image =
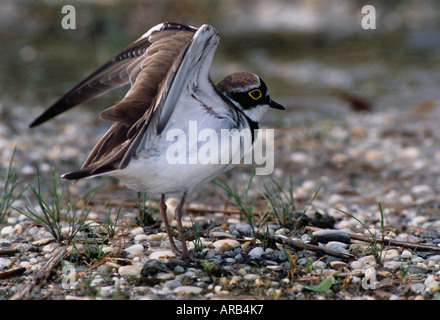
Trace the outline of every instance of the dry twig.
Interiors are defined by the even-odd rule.
[[[341,259],[350,260],[357,259],[354,255],[347,253],[335,251],[327,248],[314,245],[286,238],[265,233],[260,231],[258,234],[261,238],[268,237],[272,241],[288,246],[292,247],[299,250],[304,250],[304,249],[315,252],[323,254],[327,254],[333,256],[341,258]]]
[[[43,284],[43,283],[50,275],[52,271],[58,264],[60,262],[67,252],[67,250],[65,247],[61,247],[53,253],[51,257],[43,267],[39,270],[34,273],[25,283],[9,300],[19,300],[23,299],[36,287]]]
[[[387,239],[383,239],[380,237],[373,239],[367,235],[363,235],[354,233],[347,233],[351,240],[364,241],[370,243],[374,243],[374,242],[383,244],[391,246],[396,246],[411,249],[423,251],[440,251],[440,247],[436,246],[426,245],[421,244]],[[325,230],[320,228],[306,226],[306,230],[316,231],[321,230]]]
[[[10,269],[6,271],[2,272],[0,272],[0,279],[2,279],[11,276],[20,274],[27,270],[25,269],[27,268],[22,267],[11,269]]]

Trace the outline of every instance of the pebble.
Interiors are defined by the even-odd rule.
[[[12,260],[7,258],[0,257],[0,270],[9,266],[12,262]]]
[[[167,233],[163,232],[163,233],[150,234],[146,236],[146,239],[149,241],[160,241],[166,239],[168,239]]]
[[[407,250],[403,250],[401,254],[401,257],[404,259],[410,259],[413,255],[413,253],[411,251]]]
[[[431,260],[429,259],[427,263],[427,266],[430,267],[435,267],[437,264],[437,262],[433,260]]]
[[[418,274],[426,274],[429,270],[428,268],[423,266],[412,265],[408,267],[408,273],[411,274],[415,275]]]
[[[125,250],[127,253],[137,255],[142,254],[143,250],[144,250],[144,246],[141,244],[135,244],[131,246],[126,248]]]
[[[228,232],[222,231],[212,231],[209,233],[209,237],[216,238],[233,238],[236,236],[234,236]]]
[[[134,237],[134,242],[137,243],[144,241],[148,241],[148,238],[146,234],[139,234]]]
[[[429,255],[429,260],[432,260],[438,263],[440,263],[440,255],[431,255],[430,257]]]
[[[390,249],[385,252],[384,259],[391,259],[400,257],[399,251],[396,249]]]
[[[192,294],[196,295],[200,294],[203,290],[204,289],[199,287],[193,286],[178,286],[173,290],[174,292],[179,294],[186,295]]]
[[[141,266],[134,265],[130,265],[128,266],[122,266],[118,269],[118,273],[123,277],[127,279],[140,278],[141,274],[142,268]]]
[[[12,234],[13,234],[14,230],[14,227],[12,226],[5,226],[7,227],[3,227],[0,232],[1,235],[8,235],[8,236]]]
[[[334,269],[338,270],[344,268],[345,268],[349,265],[347,263],[340,261],[331,261],[329,264],[332,269]]]
[[[144,234],[144,229],[142,227],[138,227],[134,229],[130,232],[131,234],[131,235],[135,236],[137,235]]]
[[[149,256],[149,259],[152,259],[159,260],[167,258],[174,257],[176,256],[174,252],[170,250],[159,250],[161,251],[156,251],[152,252]]]
[[[247,274],[243,276],[243,279],[248,280],[256,280],[260,278],[260,276],[256,274],[250,273],[251,274]]]
[[[422,293],[425,289],[425,285],[422,283],[412,283],[410,286],[410,290],[417,294],[418,294]]]
[[[58,246],[58,244],[54,242],[53,242],[51,243],[50,243],[42,247],[42,252],[49,253],[53,252]]]
[[[238,237],[249,236],[252,234],[252,229],[251,225],[245,222],[239,222],[239,223],[231,225],[229,229],[230,233],[233,235]]]
[[[438,292],[440,289],[440,282],[435,279],[433,275],[429,275],[425,280],[424,283],[424,287],[425,285],[426,289],[433,293],[436,292]]]
[[[394,272],[401,268],[402,266],[402,262],[394,261],[385,261],[383,265],[386,269]]]
[[[328,249],[338,252],[344,253],[348,253],[350,252],[346,249],[347,245],[347,244],[340,242],[334,241],[330,241],[324,246]]]
[[[361,269],[363,268],[365,264],[361,261],[357,260],[353,261],[349,265],[352,270],[357,269]]]
[[[372,255],[366,255],[368,256],[364,256],[358,259],[358,261],[364,264],[365,265],[369,264],[367,265],[375,264],[376,262],[375,257]]]
[[[177,206],[179,202],[179,199],[171,197],[167,199],[165,203],[167,207],[166,211],[167,217],[170,221],[174,219],[175,215],[175,211]]]
[[[264,250],[260,247],[256,247],[252,249],[248,254],[250,257],[255,258],[259,258],[264,254]]]
[[[230,248],[234,248],[239,246],[240,243],[236,240],[230,239],[220,239],[222,240],[218,240],[213,243],[212,244],[216,251],[223,252],[230,250]]]
[[[315,231],[312,233],[313,237],[313,239],[317,241],[317,242],[326,243],[333,241],[341,242],[344,243],[349,244],[351,240],[350,241],[350,236],[345,232],[339,230],[325,229],[326,230],[321,230]]]
[[[185,272],[185,268],[181,267],[183,266],[177,265],[173,270],[175,274],[181,274]]]

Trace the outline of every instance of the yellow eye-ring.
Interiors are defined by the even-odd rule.
[[[249,95],[252,99],[257,100],[261,98],[262,97],[262,93],[259,89],[255,89],[253,90],[248,92]]]

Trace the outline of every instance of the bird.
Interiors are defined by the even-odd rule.
[[[114,123],[96,144],[80,169],[61,175],[65,180],[74,180],[105,175],[116,177],[130,189],[160,197],[159,209],[173,253],[181,259],[194,258],[189,253],[181,220],[186,197],[196,188],[210,181],[233,167],[232,157],[239,155],[255,140],[254,134],[264,113],[270,108],[285,110],[284,106],[271,99],[266,85],[259,76],[248,72],[236,72],[226,76],[215,84],[210,75],[210,69],[214,55],[220,41],[219,33],[212,25],[204,24],[197,28],[189,25],[165,21],[153,27],[137,40],[85,78],[47,109],[30,124],[31,129],[76,106],[116,88],[130,84],[130,88],[123,99],[100,113],[100,118]],[[200,151],[202,141],[183,138],[195,124],[199,133],[208,129],[222,137],[226,130],[238,132],[244,131],[252,133],[240,136],[240,144],[231,146],[225,153],[230,162],[204,163],[188,161],[190,151]],[[181,251],[176,245],[167,217],[166,195],[177,194],[181,197],[175,209],[175,218],[181,243]],[[170,161],[177,151],[181,152],[177,162]]]

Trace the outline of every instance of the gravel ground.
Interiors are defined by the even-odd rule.
[[[198,234],[190,248],[196,244],[201,262],[181,261],[170,254],[167,238],[157,212],[153,211],[153,221],[142,225],[132,200],[123,201],[126,196],[136,196],[111,179],[97,179],[81,181],[69,187],[74,197],[101,183],[103,187],[93,199],[88,218],[96,225],[106,220],[108,215],[113,219],[121,207],[121,216],[113,235],[105,232],[88,245],[80,240],[62,246],[64,257],[23,299],[50,300],[71,299],[192,300],[324,300],[427,300],[440,298],[440,231],[438,187],[440,131],[438,106],[432,101],[422,101],[403,110],[393,109],[359,112],[346,109],[343,104],[331,115],[314,110],[305,112],[293,109],[292,122],[276,129],[276,169],[272,178],[287,188],[288,176],[292,174],[296,201],[287,220],[283,225],[272,215],[264,215],[264,210],[257,210],[251,224],[267,234],[254,238],[250,222],[234,210],[233,202],[219,186],[209,184],[190,198],[184,219],[190,235]],[[49,182],[52,168],[61,173],[78,167],[98,136],[104,132],[106,123],[96,121],[93,113],[76,111],[31,131],[26,128],[32,117],[20,105],[8,112],[2,112],[3,121],[0,125],[1,163],[8,164],[14,146],[18,147],[13,166],[22,188],[35,177],[35,162],[39,167],[42,181]],[[15,210],[10,210],[0,226],[0,299],[12,299],[43,270],[46,264],[57,259],[60,247],[46,230]],[[370,244],[363,239],[371,233],[384,240],[381,262],[375,259]],[[240,186],[240,178],[248,176],[248,168],[234,169],[225,179]],[[256,197],[269,177],[254,178],[249,197]],[[23,196],[13,204],[17,209],[26,210],[27,200]],[[278,119],[269,119],[267,125],[271,127]],[[35,197],[27,190],[31,202],[36,203]],[[383,214],[382,229],[380,203]]]

